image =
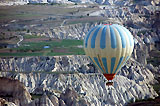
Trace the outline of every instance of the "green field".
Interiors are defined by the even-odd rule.
[[[19,47],[7,49],[5,48],[4,50],[8,52],[2,52],[1,51],[0,56],[48,56],[65,55],[82,55],[84,54],[83,45],[83,40],[72,40],[66,39],[62,40],[58,39],[54,39],[43,37],[33,36],[34,35],[30,36],[24,36],[24,40]],[[46,46],[50,48],[45,48]],[[2,48],[1,50],[3,50]],[[81,47],[78,47],[79,46]]]

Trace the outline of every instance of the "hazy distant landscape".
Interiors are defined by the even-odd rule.
[[[90,0],[22,0],[2,0],[0,3],[0,106],[5,103],[9,106],[122,106],[126,105],[130,106],[141,105],[160,105],[160,29],[160,2],[157,0],[122,0],[102,0],[98,1]],[[114,83],[111,90],[105,85],[106,80],[103,76],[85,54],[83,48],[83,40],[90,29],[101,24],[118,24],[123,26],[130,30],[134,38],[134,49],[131,57],[118,73],[113,81]],[[6,86],[5,91],[2,93],[3,86]]]
[[[37,56],[43,55],[46,56],[61,55],[74,54],[78,54],[76,55],[84,54],[84,52],[82,48],[83,44],[83,40],[81,39],[76,40],[63,40],[61,45],[61,40],[56,40],[57,38],[52,39],[45,35],[44,36],[39,34],[38,35],[37,37],[37,33],[41,33],[44,31],[42,30],[48,30],[52,28],[60,27],[64,27],[67,25],[90,22],[100,22],[105,20],[105,18],[99,17],[90,17],[85,14],[85,12],[92,10],[97,10],[99,9],[89,7],[85,8],[82,7],[74,9],[73,6],[75,5],[67,5],[63,4],[57,5],[59,4],[51,5],[45,5],[41,4],[37,5],[31,5],[33,4],[29,5],[22,6],[6,7],[0,7],[1,8],[0,15],[1,13],[0,19],[2,31],[1,32],[1,43],[12,44],[12,46],[16,46],[16,44],[20,38],[19,39],[19,35],[23,35],[23,39],[22,44],[20,47],[13,48],[9,48],[1,49],[1,51],[0,55],[3,56]],[[45,46],[50,46],[49,50],[42,48]],[[64,49],[64,53],[56,53],[61,51],[63,50],[60,49]],[[52,44],[56,41],[59,41],[55,43],[56,45]],[[71,46],[69,47],[73,50],[70,50],[68,46]],[[67,46],[65,44],[68,42]],[[10,54],[6,54],[6,52],[8,53]],[[64,26],[61,25],[66,25]],[[57,43],[59,42],[60,44]],[[64,45],[63,42],[64,41]]]

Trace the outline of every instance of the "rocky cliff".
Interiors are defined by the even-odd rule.
[[[49,95],[50,94],[55,95],[59,98],[63,98],[64,97],[60,96],[62,92],[66,92],[64,91],[69,87],[74,88],[77,93],[82,98],[86,101],[87,101],[92,104],[90,105],[102,106],[106,104],[115,105],[124,105],[128,103],[137,99],[156,98],[157,94],[153,89],[153,87],[149,84],[157,83],[155,79],[154,80],[154,76],[149,69],[142,65],[138,62],[131,58],[115,77],[113,87],[109,88],[105,85],[105,79],[102,74],[98,73],[97,69],[92,66],[92,62],[91,64],[85,56],[57,56],[53,57],[34,57],[19,58],[16,59],[19,61],[24,60],[22,59],[30,60],[30,62],[22,62],[27,63],[26,64],[30,63],[27,67],[33,71],[34,71],[35,67],[39,64],[38,61],[43,62],[42,69],[50,69],[47,64],[52,64],[52,71],[60,71],[60,73],[46,73],[48,72],[32,73],[34,72],[23,74],[25,73],[17,73],[1,72],[1,76],[11,77],[19,80],[24,83],[30,93],[35,94],[45,94]],[[73,72],[74,71],[80,72],[81,73],[67,74],[68,73],[61,74],[61,71]],[[21,67],[21,63],[24,64],[21,62],[18,62],[20,67],[15,70],[16,72]],[[37,64],[32,66],[31,63],[36,63]],[[14,58],[13,58],[9,60],[14,60]],[[43,61],[41,60],[41,61],[38,59],[43,59]],[[37,103],[38,100],[34,101]],[[92,73],[92,72],[96,72],[97,73]],[[20,70],[23,72],[21,68]],[[39,68],[37,71],[40,70]],[[66,103],[65,100],[64,103]],[[50,61],[51,63],[48,62]]]
[[[4,77],[0,77],[0,106],[34,106],[67,106],[65,105],[69,106],[73,105],[84,106],[84,105],[89,106],[90,104],[89,102],[82,98],[80,96],[75,90],[71,88],[67,88],[64,93],[59,93],[60,97],[59,97],[53,94],[56,92],[51,92],[53,93],[49,95],[51,96],[47,96],[46,93],[40,94],[43,96],[36,98],[35,98],[33,94],[32,97],[34,100],[31,100],[31,96],[26,89],[26,87],[21,83],[17,80],[9,78]],[[37,89],[39,89],[38,87]]]
[[[28,92],[23,84],[19,82],[19,80],[8,78],[4,77],[0,77],[0,97],[3,98],[2,100],[2,101],[1,102],[2,106],[5,104],[10,104],[8,102],[10,102],[12,102],[18,106],[24,106],[29,105],[27,104],[31,102],[31,96]],[[6,99],[8,101],[7,103],[5,100],[3,100],[3,99]]]
[[[60,93],[60,96],[57,96],[53,94],[49,96],[48,96],[45,94],[44,94],[40,97],[35,99],[30,103],[27,105],[32,106],[90,106],[90,103],[88,101],[81,97],[80,96],[75,90],[69,87],[70,88],[68,88],[63,92],[65,93]]]
[[[98,72],[96,68],[86,56],[80,55],[71,55],[69,56],[54,56],[46,57],[42,56],[28,57],[6,57],[0,58],[0,70],[3,71],[24,72],[45,72],[70,72],[77,73],[75,72],[86,73],[93,73]],[[143,64],[143,61],[146,61],[146,56],[143,55],[148,55],[142,52],[144,52],[143,49],[138,49],[140,48],[136,49],[134,50],[136,50],[132,57],[138,57],[137,59],[141,62],[138,62],[133,59],[129,62],[135,63],[135,65],[138,65],[141,66],[146,64]],[[158,70],[158,66],[157,68],[153,68],[152,70],[154,69]],[[131,63],[130,63],[128,67],[130,67],[131,65]],[[138,54],[134,54],[137,53],[138,51]],[[134,67],[132,63],[133,68]],[[142,53],[142,57],[141,55]]]
[[[62,75],[55,75],[49,74],[51,75],[41,74],[32,74],[26,75],[22,74],[15,75],[15,77],[22,81],[25,81],[26,85],[27,84],[27,82],[29,87],[33,87],[35,89],[29,90],[34,94],[43,94],[45,93],[49,95],[49,94],[56,95],[58,99],[59,98],[63,98],[65,97],[61,97],[61,92],[65,92],[66,87],[73,87],[80,96],[82,98],[87,101],[93,105],[98,106],[102,106],[106,104],[115,105],[123,105],[128,103],[132,101],[133,102],[137,99],[142,99],[153,98],[157,96],[151,85],[146,83],[142,81],[141,85],[137,83],[133,80],[131,80],[123,76],[117,75],[115,79],[114,80],[114,84],[112,88],[108,88],[105,84],[105,80],[103,76],[101,75],[97,75],[87,74],[89,75],[79,74],[72,75],[70,74],[66,75],[60,74]],[[36,99],[35,102],[39,102]],[[67,95],[65,98],[68,99]]]
[[[87,66],[89,63],[90,62],[89,59],[84,56],[76,55],[78,56],[62,56],[44,57],[43,56],[37,57],[18,57],[0,58],[0,62],[1,62],[0,66],[0,70],[5,71],[10,71],[25,72],[36,72],[40,71],[53,72],[63,72],[61,71],[68,72],[81,72],[86,73],[84,72],[88,71],[89,67]]]
[[[128,104],[129,102],[133,102],[139,99],[155,98],[159,95],[153,90],[152,84],[158,84],[158,81],[154,79],[159,77],[159,73],[160,67],[155,67],[151,64],[147,64],[146,58],[150,57],[150,51],[157,49],[160,45],[160,37],[158,27],[159,15],[155,14],[155,10],[156,6],[159,2],[155,0],[149,1],[144,1],[145,6],[141,6],[141,2],[135,5],[130,4],[131,1],[124,0],[123,2],[118,0],[74,0],[70,0],[70,4],[71,2],[80,3],[92,3],[107,4],[107,6],[96,6],[99,10],[83,12],[84,16],[88,16],[87,15],[100,18],[105,17],[108,19],[101,23],[99,22],[84,23],[74,24],[69,24],[69,18],[63,17],[61,18],[66,20],[63,25],[59,26],[44,26],[38,23],[43,21],[52,19],[52,16],[45,19],[37,19],[38,24],[32,25],[24,25],[20,24],[20,27],[24,28],[31,29],[30,33],[34,35],[45,36],[53,38],[62,39],[84,39],[85,34],[87,34],[88,30],[98,24],[111,23],[116,23],[115,20],[122,24],[129,29],[132,33],[134,37],[135,48],[131,59],[122,68],[117,74],[114,80],[113,87],[109,87],[105,85],[106,80],[103,75],[99,73],[97,69],[86,56],[60,56],[46,57],[42,56],[38,57],[0,57],[0,76],[10,78],[17,79],[24,84],[28,92],[32,94],[32,97],[41,95],[40,97],[33,100],[27,99],[29,106],[42,106],[46,105],[51,106],[55,105],[56,106],[76,105],[83,106],[85,105],[90,106],[90,105],[95,106],[116,105],[120,106]],[[23,1],[24,2],[45,3],[49,2],[54,3],[68,2],[69,0],[29,0]],[[120,7],[121,4],[127,5],[131,5],[128,7]],[[73,19],[79,17],[76,13],[73,15]],[[4,83],[4,80],[2,84],[7,84],[5,85],[11,84],[8,82]],[[1,98],[0,101],[5,102]],[[14,25],[8,24],[14,27]],[[110,5],[115,5],[114,7]]]
[[[129,5],[133,3],[134,2],[138,2],[139,4],[143,4],[147,5],[150,4],[155,5],[159,5],[159,0],[143,1],[142,0],[138,1],[134,0],[136,1],[132,0],[122,0],[124,1],[118,0],[8,0],[6,1],[2,0],[1,3],[2,1],[3,5],[18,5],[16,4],[21,5],[23,5],[29,3],[66,3],[70,4],[77,3],[82,3],[97,4],[95,3],[99,4],[112,5]]]

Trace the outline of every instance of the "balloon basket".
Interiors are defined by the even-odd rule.
[[[113,86],[113,81],[112,80],[108,80],[108,82],[106,82],[106,86]]]
[[[113,86],[113,82],[107,82],[106,85],[109,86]]]
[[[108,90],[115,90],[113,88],[113,84],[112,80],[108,80],[110,81],[106,82],[106,87],[107,85]]]

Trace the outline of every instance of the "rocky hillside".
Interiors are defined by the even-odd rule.
[[[123,0],[125,1],[117,0],[1,0],[2,4],[5,5],[18,5],[16,4],[21,5],[23,5],[29,3],[66,3],[68,4],[81,3],[97,4],[112,5],[129,5],[135,3],[133,2],[138,2],[142,4],[149,5],[147,4],[157,5],[159,4],[159,0],[153,0],[147,1],[139,0],[141,1],[133,0]]]
[[[67,88],[64,93],[59,93],[60,95],[59,97],[53,94],[55,93],[53,91],[52,94],[49,95],[51,96],[47,96],[46,93],[42,94],[43,93],[39,94],[42,95],[41,97],[37,98],[34,97],[34,95],[32,95],[32,99],[35,99],[31,101],[31,96],[27,90],[26,92],[26,87],[21,83],[17,80],[9,78],[1,77],[0,78],[0,97],[0,106],[34,106],[49,106],[62,106],[69,105],[67,106],[74,105],[78,105],[82,106],[86,105],[88,106],[91,104],[84,99],[79,97],[81,96],[75,91],[75,90],[71,88]],[[41,93],[41,88],[37,88]],[[38,91],[37,93],[39,93]],[[71,98],[73,99],[70,99]]]
[[[42,57],[27,57],[21,58],[23,57],[6,58],[0,59],[1,63],[0,70],[6,71],[10,71],[25,72],[36,72],[40,71],[53,72],[62,72],[62,71],[66,72],[70,71],[71,72],[83,72],[84,70],[84,73],[90,68],[87,66],[89,63],[90,62],[88,58],[85,57],[87,56],[62,56],[46,57],[40,56]]]
[[[98,73],[97,69],[93,65],[85,56],[56,56],[54,57],[39,57],[19,58],[10,58],[11,61],[8,61],[9,64],[5,66],[6,70],[11,63],[12,65],[12,70],[17,71],[24,71],[25,65],[32,71],[37,71],[41,69],[45,69],[52,70],[50,73],[44,72],[35,73],[31,72],[25,74],[23,73],[17,73],[1,72],[1,76],[11,77],[20,81],[24,83],[30,93],[34,94],[42,94],[40,95],[47,94],[47,95],[54,94],[58,98],[60,98],[61,93],[66,91],[65,90],[69,87],[73,88],[81,98],[93,105],[102,106],[106,104],[115,105],[123,105],[128,103],[137,99],[141,99],[154,98],[158,95],[150,84],[159,83],[155,80],[154,76],[150,70],[134,60],[132,57],[116,76],[114,80],[114,84],[113,87],[109,88],[105,85],[105,79],[102,74]],[[65,73],[60,75],[61,71],[72,72],[81,72],[79,73],[69,74]],[[60,71],[60,73],[51,73],[56,71]],[[17,61],[17,65],[13,62]],[[39,65],[39,69],[35,68]],[[15,65],[15,69],[13,69],[14,65]],[[28,62],[25,60],[29,60]],[[5,59],[2,60],[5,61]],[[97,72],[95,73],[92,72]]]
[[[153,89],[151,85],[145,82],[144,83],[142,79],[139,80],[142,80],[140,84],[137,83],[133,80],[131,80],[126,77],[119,75],[118,74],[114,80],[114,84],[113,87],[109,88],[105,85],[105,80],[103,76],[98,74],[98,75],[89,74],[83,75],[85,74],[72,74],[74,75],[68,74],[53,75],[51,74],[31,74],[27,75],[21,74],[14,74],[14,77],[17,78],[25,84],[27,85],[30,92],[35,95],[35,94],[39,95],[39,94],[43,95],[45,93],[48,95],[54,95],[58,98],[61,98],[61,92],[65,92],[66,87],[71,87],[76,90],[79,96],[93,105],[100,106],[102,106],[106,104],[115,105],[122,105],[126,104],[130,102],[134,102],[136,99],[140,99],[155,98],[157,95],[155,91]],[[67,98],[67,97],[68,96],[64,97]],[[34,101],[37,102],[37,101],[38,100]]]
[[[0,106],[5,106],[5,104],[8,104],[12,106],[10,102],[14,102],[14,103],[19,105],[22,106],[28,105],[31,101],[31,96],[26,89],[26,87],[20,82],[19,81],[19,80],[8,78],[4,77],[0,77],[0,98],[1,96],[0,101]],[[4,99],[6,100],[3,100]]]
[[[21,34],[22,36],[27,34],[41,36],[45,36],[57,39],[76,39],[80,40],[85,38],[84,37],[91,28],[99,24],[112,23],[118,23],[123,25],[130,30],[134,37],[134,43],[135,45],[132,57],[118,73],[113,81],[113,86],[106,86],[106,80],[93,64],[87,57],[82,55],[61,56],[43,57],[45,56],[25,57],[0,57],[0,77],[12,78],[23,83],[20,87],[22,88],[26,87],[27,91],[32,95],[32,101],[31,98],[26,98],[28,102],[24,105],[35,106],[45,106],[43,105],[52,106],[72,106],[70,105],[79,106],[96,106],[115,105],[120,106],[127,105],[128,103],[143,99],[154,98],[158,96],[158,95],[153,88],[152,84],[159,84],[160,80],[160,67],[158,62],[160,46],[160,38],[159,25],[160,19],[159,1],[157,0],[146,1],[128,0],[53,0],[14,0],[11,5],[23,2],[24,3],[89,3],[108,4],[106,5],[99,5],[95,6],[87,5],[77,5],[77,4],[66,6],[62,8],[77,9],[76,11],[72,11],[65,14],[52,14],[49,16],[41,19],[29,20],[13,20],[10,22],[5,22],[1,24],[0,28],[5,29],[4,32],[13,28],[17,31],[12,36]],[[11,103],[12,102],[10,106],[15,106],[13,105],[21,106],[20,102],[14,102],[12,97]],[[3,80],[0,86],[3,88],[5,84],[11,86],[9,81],[5,83]],[[18,31],[19,28],[28,29],[28,31]],[[18,90],[13,88],[13,87],[8,87],[7,89],[14,91]],[[10,95],[21,100],[16,94]],[[1,5],[6,2],[5,0],[1,1]],[[4,99],[0,98],[1,103],[5,101]],[[89,11],[80,11],[83,8]],[[157,63],[152,65],[154,59]],[[60,23],[56,23],[57,19]],[[10,0],[6,3],[11,3]],[[7,102],[9,100],[5,98]],[[121,6],[123,4],[126,6]],[[55,24],[51,23],[55,22]],[[49,24],[42,24],[47,23]]]

